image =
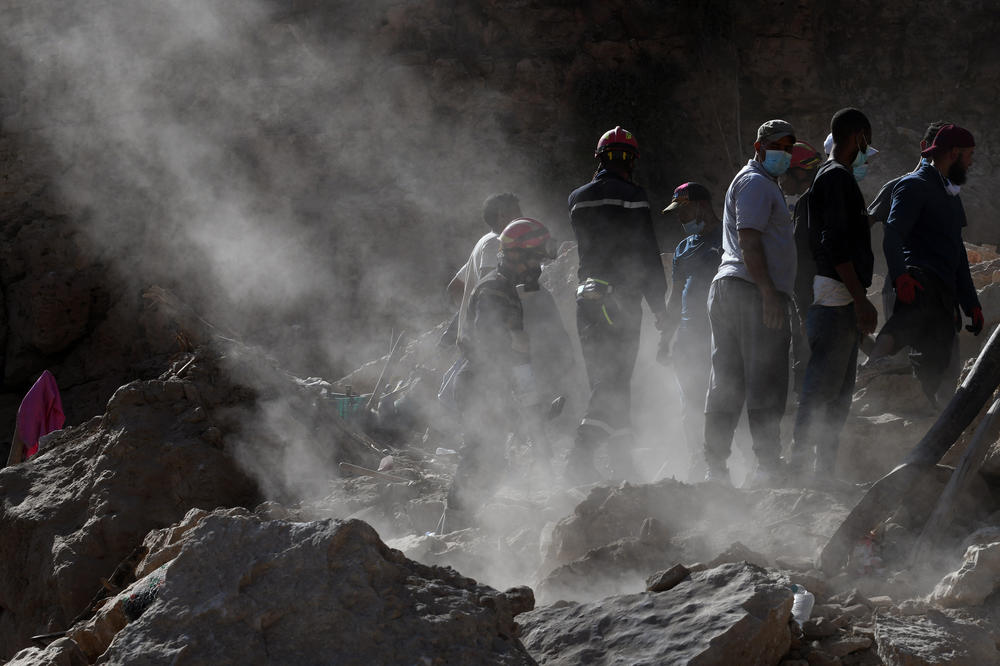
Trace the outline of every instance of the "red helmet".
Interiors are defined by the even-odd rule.
[[[501,251],[514,250],[523,250],[538,254],[548,258],[555,258],[555,243],[546,227],[536,220],[529,218],[519,218],[509,223],[500,234]]]
[[[637,158],[639,157],[639,149],[638,144],[632,133],[616,125],[615,128],[604,133],[600,139],[595,150],[594,157],[599,158],[604,152],[622,150],[630,153]]]
[[[808,143],[804,142],[796,142],[793,146],[793,150],[791,158],[790,168],[797,168],[809,171],[817,169],[822,161],[822,157],[820,153]]]

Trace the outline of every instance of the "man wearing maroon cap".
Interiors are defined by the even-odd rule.
[[[965,328],[977,336],[981,332],[984,322],[982,311],[972,279],[961,234],[966,218],[958,192],[972,163],[975,144],[972,133],[951,123],[941,128],[930,146],[920,153],[930,161],[902,179],[894,188],[883,244],[890,277],[895,288],[896,302],[892,315],[879,333],[871,358],[866,366],[866,374],[876,373],[887,357],[908,344],[918,353],[911,357],[915,373],[931,403],[937,405],[934,397],[948,363],[955,331],[956,303],[973,322]]]
[[[700,183],[688,182],[675,188],[671,202],[662,212],[675,214],[686,236],[676,247],[672,262],[672,284],[666,308],[666,320],[657,359],[663,365],[672,365],[681,397],[682,422],[690,454],[688,477],[691,482],[700,481],[705,473],[702,450],[704,426],[704,404],[711,367],[711,332],[707,303],[708,293],[720,263],[722,251],[722,224],[712,207],[709,191]]]

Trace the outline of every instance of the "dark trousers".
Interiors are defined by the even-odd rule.
[[[505,397],[510,391],[505,377],[496,373],[478,371],[468,366],[456,379],[456,400],[462,417],[463,429],[463,443],[459,453],[459,462],[446,498],[449,511],[472,511],[493,496],[506,469],[505,457],[507,440],[511,430],[513,407]]]
[[[913,348],[910,357],[914,372],[928,398],[933,402],[952,359],[956,330],[956,301],[953,291],[932,271],[911,267],[907,271],[922,285],[922,289],[917,289],[914,301],[907,303],[896,300],[892,314],[879,333],[892,335],[896,349],[908,346]]]
[[[849,412],[855,384],[859,337],[853,303],[836,307],[812,305],[807,312],[807,328],[810,356],[803,381],[795,423],[792,461],[795,466],[806,467],[815,454],[815,471],[819,474],[833,476],[840,435]]]
[[[639,299],[626,299],[612,295],[603,299],[593,300],[577,300],[577,327],[591,392],[588,406],[578,431],[577,444],[585,446],[594,446],[604,440],[622,440],[627,447],[632,437],[630,411],[631,407],[630,390],[631,379],[638,352],[641,318],[641,307]]]
[[[783,296],[785,314],[781,328],[777,330],[768,329],[763,322],[762,298],[755,284],[737,278],[723,278],[714,281],[709,292],[709,315],[712,327],[711,373],[705,408],[705,458],[711,468],[723,467],[730,454],[733,436],[742,407],[746,404],[754,452],[760,464],[775,465],[780,457],[780,422],[787,400],[790,333],[787,297]]]
[[[687,443],[692,455],[700,458],[704,439],[704,407],[711,368],[711,336],[709,331],[689,327],[682,323],[677,332],[671,351],[671,355],[674,372],[680,394],[682,411],[682,422]]]

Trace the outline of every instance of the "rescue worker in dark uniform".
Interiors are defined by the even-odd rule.
[[[600,476],[594,465],[594,455],[598,446],[607,443],[614,478],[633,478],[630,381],[637,356],[642,313],[640,300],[645,299],[661,331],[665,323],[666,279],[651,219],[646,191],[632,180],[639,153],[638,144],[630,132],[616,126],[601,137],[594,154],[600,166],[592,181],[573,191],[568,200],[571,224],[576,237],[579,261],[577,300],[577,326],[591,392],[588,406],[577,431],[574,446],[567,461],[566,478],[572,485],[598,481]]]
[[[722,247],[722,224],[712,208],[709,191],[700,183],[688,182],[676,187],[670,204],[663,211],[664,215],[674,210],[686,236],[676,247],[672,263],[672,284],[667,306],[667,322],[657,360],[664,365],[672,365],[681,397],[682,421],[691,458],[688,470],[688,481],[702,481],[705,471],[703,457],[704,405],[711,368],[711,330],[707,306],[708,293],[721,261]],[[670,347],[666,346],[675,328],[677,333]]]
[[[540,443],[542,410],[530,363],[529,344],[524,328],[524,315],[517,287],[522,284],[526,290],[538,289],[542,261],[555,257],[553,240],[544,224],[529,218],[513,220],[501,233],[497,268],[486,274],[476,285],[471,296],[459,343],[465,362],[457,372],[455,396],[464,426],[463,444],[457,469],[448,493],[439,532],[464,528],[470,524],[475,509],[495,492],[505,468],[505,445],[509,434],[519,424]]]

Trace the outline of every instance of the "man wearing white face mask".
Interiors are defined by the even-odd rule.
[[[965,182],[975,148],[974,138],[967,129],[947,124],[939,130],[932,144],[920,154],[931,161],[900,180],[892,190],[892,201],[883,244],[890,277],[897,293],[892,315],[879,333],[871,358],[866,366],[866,374],[876,373],[885,358],[908,344],[918,353],[911,358],[915,373],[931,403],[937,405],[935,396],[949,361],[956,329],[955,304],[973,321],[966,329],[978,336],[984,326],[984,317],[972,279],[962,236],[966,216],[957,190]]]
[[[711,348],[711,332],[707,309],[708,290],[719,267],[722,250],[722,224],[712,208],[709,191],[699,183],[688,182],[676,187],[671,202],[663,211],[664,215],[673,211],[687,236],[676,247],[672,263],[672,285],[667,305],[666,320],[657,359],[663,365],[672,365],[681,396],[682,420],[691,458],[688,478],[693,482],[701,479],[705,472],[701,452],[704,423],[703,410],[710,370]],[[676,334],[670,344],[676,327]]]
[[[779,485],[785,479],[780,453],[780,422],[787,400],[790,333],[789,308],[796,270],[796,251],[791,217],[777,180],[790,166],[795,139],[793,127],[784,120],[769,120],[758,129],[754,156],[736,176],[726,192],[723,221],[723,257],[710,289],[708,305],[712,331],[712,369],[706,401],[705,456],[708,469],[706,480],[730,483],[726,465],[739,415],[745,402],[757,466],[751,485]]]
[[[831,158],[819,168],[808,198],[809,240],[816,271],[813,281],[813,299],[808,311],[806,325],[810,351],[796,416],[791,465],[796,476],[808,471],[815,455],[816,480],[824,481],[833,476],[839,437],[849,411],[855,382],[859,337],[875,332],[877,316],[875,306],[867,299],[867,289],[872,283],[874,260],[865,200],[857,183],[863,176],[867,158],[876,152],[871,146],[871,125],[866,116],[857,109],[847,108],[836,112],[831,121],[833,140]]]

